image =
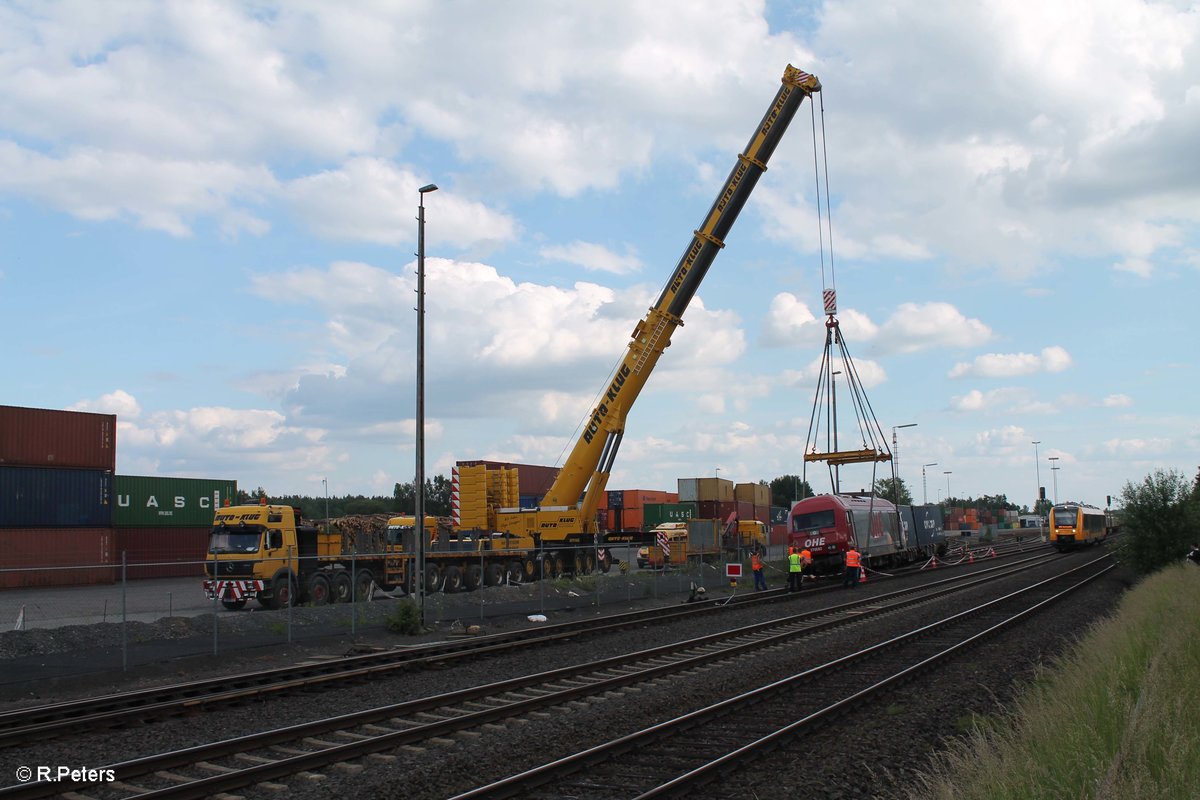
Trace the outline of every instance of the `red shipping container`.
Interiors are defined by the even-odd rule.
[[[717,519],[723,522],[736,512],[738,520],[751,520],[756,519],[754,511],[755,507],[751,503],[739,501],[701,501],[697,504],[698,510],[698,519]]]
[[[662,503],[675,502],[669,499],[673,493],[658,490],[630,489],[623,492],[622,502],[625,509],[642,509],[646,503]]]
[[[762,522],[770,525],[771,509],[769,505],[756,505],[753,509],[753,519]]]
[[[785,545],[787,543],[788,527],[786,523],[778,523],[770,526],[770,537],[769,544],[773,546]]]
[[[19,466],[62,467],[115,471],[116,416],[106,414],[0,406],[0,464]]]
[[[113,584],[120,569],[113,569],[113,530],[109,528],[80,528],[24,529],[0,529],[0,588],[16,588],[102,584]]]
[[[185,527],[129,528],[115,528],[115,542],[113,558],[119,578],[122,553],[125,557],[127,579],[175,577],[195,577],[202,580],[204,574],[203,561],[207,559],[208,539],[212,527]]]

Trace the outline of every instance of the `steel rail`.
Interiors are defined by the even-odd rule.
[[[375,678],[397,671],[424,667],[436,662],[491,655],[523,647],[541,646],[586,634],[594,635],[648,622],[663,623],[697,614],[719,613],[730,605],[767,604],[796,598],[782,589],[719,600],[705,600],[688,606],[647,609],[462,640],[429,643],[386,652],[347,656],[341,659],[269,669],[71,701],[35,706],[0,712],[0,748],[25,745],[32,741],[61,736],[72,731],[137,724],[277,693],[307,689],[327,684]],[[802,597],[833,590],[835,586],[811,587]],[[895,577],[913,575],[896,570]]]
[[[145,794],[149,797],[200,797],[309,770],[463,730],[499,720],[654,679],[795,639],[799,636],[895,611],[899,607],[921,603],[1028,570],[1031,561],[1050,562],[1060,557],[1055,553],[1044,553],[1033,558],[927,584],[863,598],[834,606],[606,659],[415,700],[110,765],[123,784],[148,773],[160,773],[184,766],[347,730],[351,728],[442,712],[439,720],[303,754]],[[32,798],[87,788],[90,784],[67,785],[32,784],[0,790],[0,797]],[[447,708],[466,704],[499,703],[504,694],[526,693],[497,705],[447,714]],[[575,685],[553,687],[571,680]]]
[[[959,611],[941,620],[750,691],[534,768],[455,796],[450,800],[471,800],[525,796],[554,781],[595,768],[632,752],[644,752],[657,741],[666,740],[755,704],[766,702],[778,695],[793,692],[808,681],[846,669],[852,665],[870,660],[884,652],[928,636],[943,628],[979,615],[1000,604],[1040,590],[1108,557],[1102,556],[1093,561],[972,608]],[[965,648],[1018,622],[1111,569],[1111,564],[1065,590],[1043,599],[998,623],[971,635],[897,672],[748,744],[743,745],[647,791],[637,794],[638,799],[689,794],[699,784],[713,780],[715,775],[744,761],[747,756],[761,753],[834,713],[842,711],[943,661]],[[691,741],[689,750],[699,749]]]

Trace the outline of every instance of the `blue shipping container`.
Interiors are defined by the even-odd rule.
[[[112,473],[108,471],[0,466],[0,528],[72,527],[104,528],[112,525]]]

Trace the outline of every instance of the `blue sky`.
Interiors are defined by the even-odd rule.
[[[1028,505],[1040,481],[1053,494],[1096,504],[1159,467],[1195,474],[1200,438],[1195,358],[1200,218],[1200,11],[1173,2],[918,3],[463,3],[169,2],[150,4],[0,2],[0,353],[8,369],[0,403],[117,413],[119,473],[231,478],[276,493],[381,493],[414,475],[416,188],[432,181],[441,188],[427,197],[426,472],[445,475],[457,459],[558,463],[708,208],[791,64],[819,75],[832,207],[832,252],[842,329],[886,439],[899,424],[899,472],[919,499],[1000,493]],[[676,478],[715,475],[745,482],[800,472],[825,334],[809,104],[804,104],[631,414],[609,488],[674,489]],[[842,469],[843,490],[868,485],[870,466]],[[809,482],[827,492],[828,474],[810,467]],[[858,435],[849,418],[839,428],[843,443]]]

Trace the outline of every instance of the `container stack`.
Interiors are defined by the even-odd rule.
[[[238,484],[232,480],[129,476],[117,475],[114,481],[113,521],[115,532],[114,562],[119,564],[124,553],[127,578],[198,577],[203,575],[202,561],[206,558],[208,535],[212,528],[214,511],[228,502],[236,502]]]
[[[0,588],[111,583],[114,579],[114,547],[112,521],[113,474],[115,469],[116,415],[0,406]]]
[[[664,513],[672,514],[664,511],[662,507],[678,505],[679,498],[676,493],[658,490],[640,489],[628,489],[626,490],[609,490],[606,494],[607,506],[605,519],[608,531],[638,531],[647,530],[647,507],[650,507],[650,519],[655,519]],[[674,515],[660,521],[678,521]]]

